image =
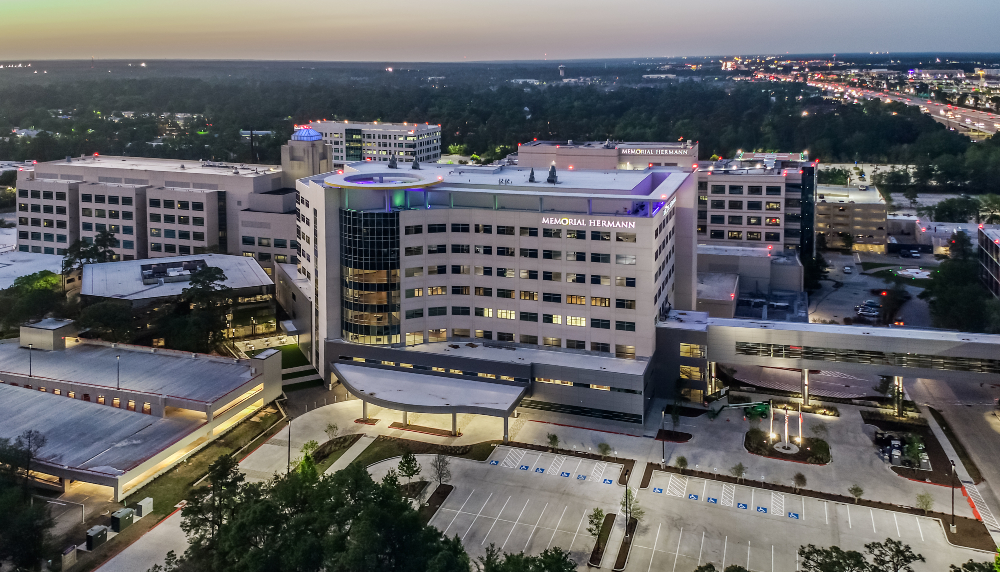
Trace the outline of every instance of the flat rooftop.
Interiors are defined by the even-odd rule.
[[[273,285],[272,281],[255,259],[250,257],[214,254],[193,255],[90,264],[84,266],[81,281],[81,295],[128,300],[137,300],[178,296],[190,285],[190,281],[168,282],[162,284],[144,285],[142,279],[142,266],[147,265],[203,260],[208,266],[222,269],[226,277],[225,285],[237,289]]]
[[[874,185],[863,185],[864,189],[854,185],[848,186],[818,185],[816,189],[817,203],[837,203],[878,204],[885,205],[885,201]]]
[[[996,228],[983,228],[982,231],[985,235],[988,238],[996,243],[1000,244],[1000,229]]]
[[[564,350],[547,350],[536,348],[511,346],[517,349],[508,349],[504,347],[488,347],[479,341],[472,343],[477,347],[470,347],[464,342],[436,342],[406,347],[405,350],[414,352],[445,355],[518,364],[535,363],[599,371],[603,370],[625,374],[642,375],[649,363],[647,359],[634,360],[617,358],[612,356],[601,356]]]
[[[14,250],[0,254],[0,290],[10,287],[17,278],[45,270],[58,274],[62,273],[62,263],[63,257],[55,255],[21,252]],[[12,244],[16,239],[15,229],[0,229],[0,236],[5,239],[8,235]],[[8,230],[10,234],[4,234]]]
[[[35,176],[44,179],[44,174],[52,172],[61,173],[72,172],[79,169],[115,169],[193,174],[251,178],[280,173],[280,166],[270,165],[251,165],[232,163],[135,157],[107,156],[74,158],[69,162],[61,160],[38,163],[35,167]]]
[[[694,145],[689,144],[685,142],[638,142],[606,141],[574,141],[563,140],[559,141],[533,141],[522,143],[519,147],[520,149],[531,148],[556,147],[562,148],[597,149],[640,148],[662,148],[693,149]]]
[[[703,300],[716,300],[731,301],[735,299],[735,295],[737,291],[738,279],[738,274],[725,273],[717,273],[699,272],[697,275],[697,298]]]
[[[483,413],[501,415],[513,410],[526,390],[525,386],[509,385],[390,370],[343,364],[337,364],[336,368],[346,383],[361,394],[392,403],[427,410],[439,408],[443,411],[450,409],[479,410]]]
[[[315,129],[315,126],[328,125],[337,125],[346,128],[354,128],[361,127],[367,130],[377,130],[380,128],[393,131],[410,130],[425,131],[440,130],[440,125],[436,124],[402,123],[382,122],[376,121],[372,122],[354,121],[336,121],[322,120],[320,121],[311,121],[308,126]]]
[[[719,326],[778,330],[833,334],[848,334],[853,335],[892,338],[901,338],[945,342],[953,342],[957,344],[965,342],[1000,345],[1000,335],[982,334],[956,331],[938,330],[925,330],[914,328],[900,328],[849,326],[826,324],[730,319],[720,318],[708,318],[708,326]]]
[[[168,418],[161,418],[140,413],[0,383],[0,437],[14,439],[25,430],[34,429],[45,435],[47,444],[39,450],[38,460],[44,463],[72,468],[109,476],[119,476],[159,453],[206,422],[191,415],[179,415]]]
[[[64,381],[100,388],[115,388],[118,384],[118,361],[117,356],[121,355],[121,389],[206,403],[212,403],[245,384],[253,377],[249,363],[226,358],[172,351],[132,346],[85,342],[76,344],[67,339],[67,349],[60,351],[29,350],[20,347],[16,340],[0,343],[0,377],[5,373],[27,376],[29,372],[29,352],[31,352],[31,373],[43,384],[45,379]]]
[[[744,257],[756,257],[767,258],[772,257],[773,251],[766,248],[752,247],[744,247],[715,245],[699,244],[697,248],[698,255],[722,255]]]

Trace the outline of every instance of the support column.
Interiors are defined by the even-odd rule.
[[[406,411],[403,411],[403,418],[402,422],[404,426],[408,426],[408,415]]]
[[[902,417],[904,413],[903,401],[904,403],[903,376],[893,376],[893,384],[896,408],[896,413],[898,417]]]
[[[716,362],[710,361],[708,364],[709,381],[708,394],[711,395],[717,392]]]
[[[810,404],[809,385],[809,369],[801,369],[801,392],[803,401],[803,405],[807,406]]]
[[[364,400],[362,400],[363,413],[362,418],[365,422],[366,421],[368,420],[367,407],[367,402]]]
[[[503,419],[504,425],[503,438],[503,442],[506,443],[508,442],[509,438],[508,416],[505,415]]]
[[[452,415],[452,428],[451,435],[453,436],[457,436],[457,413],[453,412]]]

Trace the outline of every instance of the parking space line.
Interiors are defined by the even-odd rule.
[[[578,474],[577,472],[579,468],[582,463],[582,457],[578,462],[578,464],[575,469],[574,468],[573,474]]]
[[[874,518],[873,509],[870,509],[872,525],[873,525],[873,533],[877,534]]]
[[[608,463],[606,462],[597,462],[592,470],[591,477],[592,481],[595,482],[600,483],[602,479],[603,475]]]
[[[771,548],[771,561],[772,559],[771,566],[771,572],[774,572],[774,545],[772,545]]]
[[[722,493],[722,505],[732,507],[734,502],[735,486],[730,484],[723,484]]]
[[[647,572],[651,570],[652,563],[655,556],[656,548],[658,537],[662,524],[663,523],[659,523],[656,535],[654,538],[653,548],[649,565],[647,569]]]
[[[467,535],[485,507],[488,503],[491,498],[493,493],[491,492],[483,506],[479,511],[467,530],[462,536],[461,539],[463,540]]]
[[[776,492],[771,492],[771,514],[778,516],[785,516],[784,505],[784,495]]]
[[[558,455],[554,460],[552,464],[548,469],[547,473],[553,475],[560,475],[560,470],[565,461],[566,456],[562,455]]]
[[[698,566],[700,566],[702,557],[704,544],[705,536],[705,531],[703,531],[703,537],[701,542],[701,546],[699,550],[699,554],[697,567]]]
[[[670,474],[669,480],[666,492],[668,495],[680,497],[684,498],[687,485],[687,477],[677,477],[673,474]]]
[[[582,525],[582,523],[586,517],[586,509],[582,516],[579,524],[570,545],[567,549],[567,552],[571,551],[577,537],[579,530]]]
[[[824,511],[826,523],[827,525],[829,524],[828,513],[828,502],[824,500]]]
[[[805,521],[805,505],[804,498],[806,497],[801,497],[801,502],[802,506],[801,511],[801,520]]]
[[[502,467],[511,468],[516,468],[520,463],[520,461],[524,456],[527,451],[516,448],[512,448],[507,455],[501,464]]]
[[[459,510],[458,510],[450,523],[443,533],[446,537],[447,532],[450,528],[450,527],[454,522],[457,517],[462,511],[467,503],[473,495],[476,489],[473,489],[469,496],[466,500],[461,506]]]
[[[918,528],[922,542],[924,541],[924,537],[922,533],[922,529],[919,522],[919,517],[914,516],[916,517],[915,518]]]
[[[499,518],[507,505],[511,497],[509,496],[507,500],[504,504],[501,510],[498,514],[486,535],[484,537],[483,541],[481,542],[481,546],[483,545],[492,531]]]
[[[532,537],[538,527],[538,525],[549,503],[546,503],[535,525],[530,533],[525,545],[524,551],[526,551]]]
[[[529,498],[520,512],[511,529],[504,543],[501,548],[502,551],[506,544],[509,540],[514,530],[519,522],[520,516],[522,516],[525,509],[526,509],[527,505],[530,501]]]
[[[897,538],[901,538],[898,522],[895,512],[892,512],[897,532]]]
[[[546,547],[547,550],[550,546],[555,534],[559,529],[559,527],[567,509],[568,509],[568,505],[566,505],[558,522]]]
[[[849,528],[853,528],[852,526],[852,522],[850,512],[849,505],[845,505],[847,509],[848,518],[849,522]]]
[[[542,459],[543,455],[540,452],[538,456],[532,464],[531,467],[530,471],[533,472],[535,468]]]
[[[728,536],[725,537],[724,546],[724,552],[721,567],[722,570],[726,569],[725,568],[726,555],[728,546]]]
[[[675,558],[672,569],[672,572],[676,572],[676,566],[679,555],[679,550],[683,533],[683,528],[681,528],[679,534],[677,548],[675,552]]]
[[[707,488],[707,479],[703,481],[704,485],[703,486],[703,492],[701,498],[702,500],[706,500]]]
[[[750,541],[748,541],[748,549],[747,560],[746,569],[750,571],[750,558],[751,550]]]

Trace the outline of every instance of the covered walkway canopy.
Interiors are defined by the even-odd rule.
[[[380,406],[405,412],[441,414],[451,414],[453,418],[453,435],[455,431],[455,414],[468,413],[502,417],[505,425],[504,438],[507,438],[507,420],[527,390],[526,386],[467,380],[426,374],[395,371],[363,366],[336,364],[331,367],[346,389],[365,403],[370,402]]]

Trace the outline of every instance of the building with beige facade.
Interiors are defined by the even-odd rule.
[[[342,169],[346,164],[358,161],[387,162],[394,156],[399,163],[417,163],[434,162],[441,158],[441,126],[436,124],[370,122],[340,121],[312,121],[308,127],[321,134],[322,142],[332,147],[332,161],[335,169]]]
[[[653,167],[673,167],[690,170],[698,160],[698,142],[633,142],[591,141],[577,142],[570,141],[535,141],[519,144],[516,155],[510,158],[519,167],[547,171],[550,166],[555,165],[558,170],[641,170]]]
[[[870,185],[850,186],[838,186],[825,185],[817,187],[816,218],[816,236],[823,234],[828,247],[845,247],[850,242],[852,251],[886,253],[887,236],[887,210],[885,201],[875,187]]]

